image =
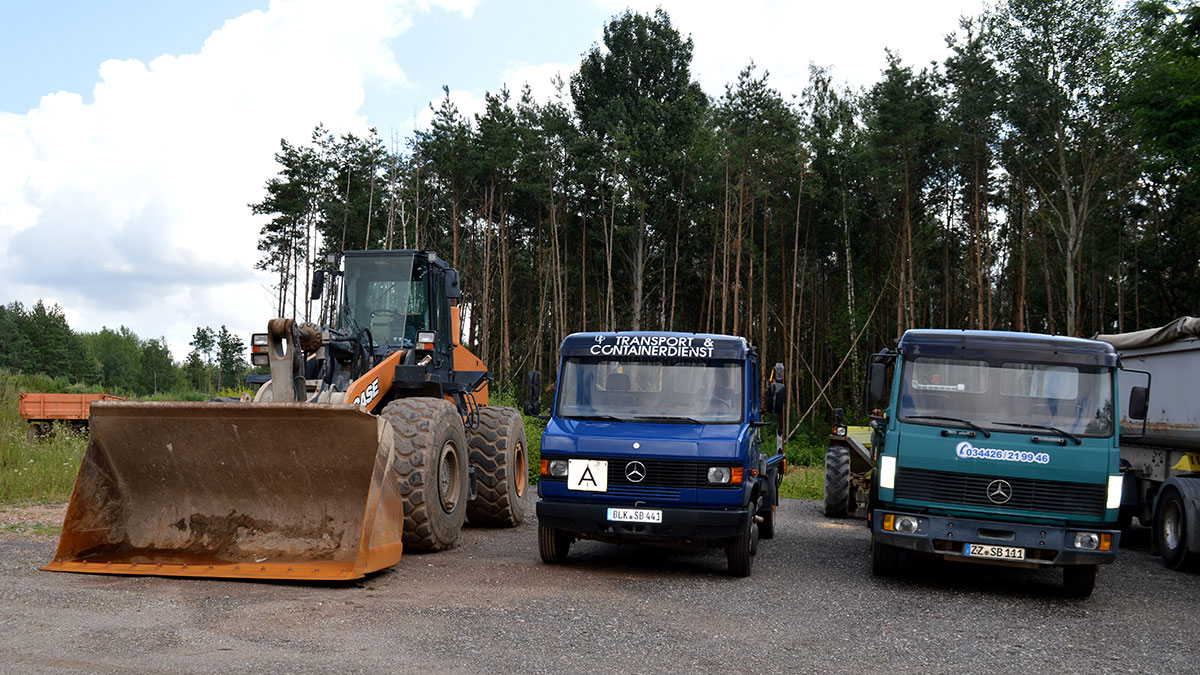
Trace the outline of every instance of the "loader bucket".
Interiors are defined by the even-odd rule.
[[[348,405],[294,403],[96,403],[91,411],[91,438],[76,481],[53,562],[41,569],[91,573],[304,580],[348,580],[394,565],[401,556],[402,506],[393,467],[391,433],[381,433],[387,422]]]

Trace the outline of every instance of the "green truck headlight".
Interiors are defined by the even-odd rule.
[[[894,489],[896,470],[896,456],[880,456],[879,471],[880,469],[879,487],[886,489]]]
[[[1087,532],[1079,532],[1074,534],[1074,547],[1079,549],[1088,550],[1097,550],[1100,546],[1100,537],[1097,533]]]
[[[1120,508],[1123,486],[1123,475],[1109,476],[1106,505],[1106,509],[1115,509]]]

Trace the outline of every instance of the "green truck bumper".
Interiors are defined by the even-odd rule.
[[[872,519],[872,534],[878,543],[941,556],[946,558],[990,563],[1047,566],[1106,564],[1115,561],[1120,535],[1120,530],[1089,527],[1066,527],[919,514],[900,510],[875,509]],[[1108,539],[1107,550],[1089,549],[1076,546],[1076,535],[1080,533],[1093,533],[1101,540]],[[905,532],[894,529],[904,518],[915,519],[917,523],[916,531]],[[1023,557],[983,557],[983,554],[1014,556],[1014,549],[1022,549]],[[892,516],[893,530],[884,529],[885,520],[888,515]],[[971,545],[979,545],[986,548],[973,554]]]

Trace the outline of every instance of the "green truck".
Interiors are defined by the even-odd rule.
[[[909,330],[895,348],[872,356],[868,369],[867,401],[873,431],[870,445],[856,441],[838,426],[827,455],[827,497],[832,489],[836,503],[826,505],[827,514],[842,515],[863,500],[871,533],[872,571],[877,576],[891,576],[900,571],[902,550],[955,561],[1033,568],[1062,567],[1065,592],[1082,598],[1092,594],[1098,565],[1114,561],[1119,543],[1118,519],[1122,496],[1120,419],[1145,419],[1148,387],[1131,387],[1127,410],[1119,409],[1119,358],[1112,345],[1098,341],[1036,334],[992,331]],[[871,409],[874,402],[885,402],[885,408]],[[836,441],[840,430],[846,442]]]

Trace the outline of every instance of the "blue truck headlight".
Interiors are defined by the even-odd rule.
[[[1097,550],[1101,543],[1099,534],[1090,532],[1075,532],[1073,543],[1075,548],[1086,550]]]
[[[707,478],[710,483],[719,484],[729,484],[731,477],[731,471],[730,467],[710,467],[707,472]]]
[[[555,477],[563,477],[567,475],[568,471],[568,462],[565,460],[550,460],[548,463],[548,474]]]
[[[896,470],[896,456],[880,456],[879,469],[879,487],[885,489],[894,489]]]
[[[1109,476],[1106,504],[1106,509],[1115,509],[1120,508],[1123,488],[1123,475]]]

